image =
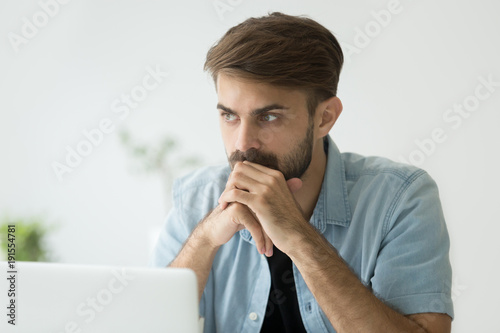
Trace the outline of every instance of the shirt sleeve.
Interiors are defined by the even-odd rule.
[[[182,186],[180,181],[175,181],[173,188],[173,196],[172,207],[166,218],[155,245],[149,261],[149,265],[155,267],[167,267],[176,257],[198,222],[195,217],[191,216],[192,209],[188,207],[184,207],[183,203],[185,195],[182,190]],[[205,312],[206,294],[206,290],[202,296],[200,303],[200,316],[204,317]],[[207,284],[211,283],[212,278],[211,275]]]
[[[173,200],[173,205],[166,218],[155,245],[153,251],[149,264],[155,267],[166,267],[173,261],[181,249],[184,243],[189,236],[190,232],[182,221],[180,202],[175,194]]]
[[[394,309],[403,314],[410,314],[430,312],[435,313],[447,313],[452,319],[454,315],[451,294],[452,273],[449,257],[449,251],[450,243],[436,184],[428,174],[424,172],[416,175],[403,184],[389,209],[384,224],[385,233],[377,259],[374,274],[371,280],[371,285],[375,295]]]

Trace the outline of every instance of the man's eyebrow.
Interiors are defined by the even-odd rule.
[[[282,110],[286,110],[290,107],[286,107],[280,104],[275,103],[253,110],[250,115],[252,116],[256,116],[263,113],[273,110],[281,109]],[[217,105],[217,109],[219,109],[232,114],[238,114],[235,111],[219,103]]]

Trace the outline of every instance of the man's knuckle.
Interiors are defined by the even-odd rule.
[[[272,169],[271,171],[271,175],[278,180],[279,179],[284,176],[283,175],[279,170]]]
[[[234,172],[241,169],[244,164],[242,163],[244,162],[239,161],[237,162],[236,162],[233,168],[233,172]]]
[[[273,190],[272,186],[263,186],[262,189],[262,193],[264,196],[268,196],[272,195],[273,191]]]

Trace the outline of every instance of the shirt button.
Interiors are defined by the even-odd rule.
[[[253,321],[257,320],[258,317],[257,313],[253,312],[252,311],[249,315],[249,319]]]

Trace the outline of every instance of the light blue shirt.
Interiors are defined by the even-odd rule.
[[[451,268],[449,258],[449,239],[436,184],[424,170],[378,157],[365,157],[351,153],[341,153],[329,136],[326,145],[328,151],[327,166],[320,194],[310,222],[336,248],[343,259],[366,287],[385,303],[402,314],[430,312],[446,313],[453,318],[453,306],[451,298]],[[266,258],[258,253],[253,239],[247,230],[242,230],[218,250],[200,304],[200,315],[205,318],[203,332],[259,332],[266,312],[271,282],[269,268]],[[173,207],[167,218],[156,245],[151,261],[153,266],[166,266],[176,257],[183,244],[197,224],[212,209],[217,206],[217,201],[225,187],[230,171],[229,166],[204,168],[175,182],[173,192]],[[306,285],[297,267],[292,265],[301,317],[308,332],[336,332]]]

